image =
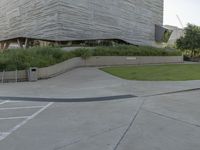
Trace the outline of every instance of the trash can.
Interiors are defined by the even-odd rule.
[[[32,67],[28,69],[28,81],[33,82],[37,81],[38,79],[38,68],[34,67]]]

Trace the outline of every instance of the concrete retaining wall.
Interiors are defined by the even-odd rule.
[[[68,60],[64,62],[48,67],[42,68],[41,67],[38,71],[38,75],[39,79],[43,79],[48,78],[55,76],[56,76],[63,73],[78,67],[83,67],[85,64],[85,60],[84,60],[81,58],[75,58]]]
[[[177,63],[183,63],[183,57],[181,56],[132,56],[95,56],[97,57],[92,57],[86,60],[84,60],[81,58],[74,58],[58,64],[49,67],[41,68],[38,69],[38,78],[40,79],[44,79],[53,77],[78,67],[92,67],[107,66],[128,65],[135,65],[152,64],[156,64]],[[23,70],[22,71],[18,71],[0,72],[0,79],[2,82],[6,82],[27,81],[28,79],[27,71]]]
[[[167,57],[161,56],[138,56],[134,57],[128,56],[129,57],[125,56],[98,56],[96,57],[92,57],[87,60],[86,59],[85,65],[88,66],[93,66],[91,67],[100,66],[108,66],[125,65],[134,65],[151,64],[157,64],[174,63],[182,63],[183,61],[183,57],[181,56],[165,56]]]

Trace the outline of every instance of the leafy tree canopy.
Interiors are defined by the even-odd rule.
[[[180,38],[181,39],[178,39],[176,44],[178,49],[185,50],[191,50],[193,52],[200,51],[200,27],[195,25],[189,24],[188,25],[184,30],[185,30],[185,36]]]

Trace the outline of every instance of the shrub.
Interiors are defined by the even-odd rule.
[[[78,49],[72,52],[74,53],[76,57],[80,57],[84,59],[86,59],[92,56],[93,54],[93,50],[84,48],[80,48],[82,49]]]
[[[183,51],[190,51],[190,53],[191,57],[195,57],[200,55],[200,41],[199,43],[200,39],[200,26],[197,26],[192,24],[188,24],[188,25],[184,30],[185,33],[184,36],[177,40],[176,44],[177,48]]]
[[[5,71],[18,70],[22,70],[26,69],[30,67],[45,67],[76,57],[81,57],[84,59],[86,59],[92,56],[177,56],[181,55],[181,52],[176,50],[171,50],[156,48],[143,46],[139,47],[138,46],[122,45],[117,45],[119,46],[111,47],[112,46],[104,47],[106,46],[102,47],[91,48],[89,49],[83,48],[68,52],[64,51],[60,48],[44,47],[36,47],[28,49],[12,49],[0,54],[0,71],[7,70]]]
[[[43,48],[38,48],[22,49],[13,49],[9,50],[4,53],[0,54],[0,68],[1,72],[3,70],[11,71],[9,70],[19,70],[26,69],[30,67],[45,67],[61,62],[65,60],[63,57],[65,53],[65,52],[58,48],[55,48],[45,47]]]
[[[118,45],[120,46],[112,47],[98,47],[93,49],[92,54],[94,56],[178,56],[182,55],[180,51],[175,50],[171,50],[158,48],[143,46],[137,47],[139,46],[125,45]]]

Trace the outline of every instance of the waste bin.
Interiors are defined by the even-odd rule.
[[[28,79],[30,82],[34,82],[38,80],[38,68],[34,67],[32,67],[28,69]]]

